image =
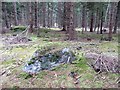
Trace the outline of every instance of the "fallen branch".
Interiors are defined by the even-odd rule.
[[[8,39],[6,43],[8,44],[6,45],[11,44],[16,44],[21,43],[25,43],[29,41],[31,41],[31,39],[27,38],[30,26],[28,26],[24,31],[19,34],[18,33],[15,37],[9,38]]]
[[[114,57],[108,56],[101,54],[99,55],[98,53],[97,57],[98,57],[97,59],[95,55],[92,55],[91,53],[88,55],[86,55],[86,59],[87,57],[88,59],[93,60],[93,63],[88,63],[88,65],[94,69],[97,73],[104,72],[109,72],[120,73],[120,70],[118,70],[119,67],[117,63],[118,63],[118,59]],[[94,58],[96,58],[95,62],[94,59]]]
[[[14,39],[18,37],[19,37],[25,33],[27,33],[23,36],[26,37],[27,37],[30,26],[30,24],[22,33],[18,34],[17,35],[15,38],[12,39]]]

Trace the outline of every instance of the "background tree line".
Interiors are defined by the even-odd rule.
[[[99,34],[103,34],[104,31],[108,30],[108,36],[110,41],[112,38],[112,33],[117,33],[117,28],[119,28],[120,24],[120,2],[2,2],[2,27],[10,28],[15,25],[15,26],[22,25],[26,26],[30,25],[30,31],[31,33],[34,32],[34,28],[59,28],[67,33],[70,40],[76,39],[76,35],[75,28],[81,28],[82,32],[83,33],[87,31],[94,32],[96,31]]]

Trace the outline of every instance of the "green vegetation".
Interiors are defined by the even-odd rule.
[[[37,74],[37,78],[43,79],[47,74],[47,72],[43,71],[41,71],[41,72]]]
[[[26,28],[26,26],[14,26],[10,29],[15,32],[20,31],[24,31]]]
[[[13,60],[9,60],[2,62],[2,65],[7,65],[5,66],[13,64],[15,62],[14,58]]]
[[[69,75],[70,72],[74,72],[79,73],[77,74],[82,77],[79,78],[79,82],[78,86],[86,88],[92,88],[111,87],[109,86],[110,84],[108,83],[111,83],[111,85],[116,85],[115,79],[116,80],[119,76],[118,74],[108,73],[103,73],[97,76],[97,78],[93,81],[96,76],[96,72],[87,65],[87,61],[84,56],[84,52],[85,50],[89,50],[95,48],[96,48],[100,51],[111,53],[112,52],[108,52],[109,49],[112,50],[116,49],[114,50],[116,51],[112,53],[117,53],[118,51],[119,46],[117,42],[116,41],[106,42],[99,43],[97,46],[88,44],[88,42],[83,42],[87,44],[82,46],[81,42],[76,44],[76,42],[64,41],[54,41],[54,38],[51,34],[47,34],[49,33],[53,33],[53,31],[58,31],[56,30],[50,30],[49,28],[46,35],[50,38],[46,38],[49,40],[47,41],[42,41],[44,40],[44,36],[42,37],[38,37],[35,34],[31,35],[31,39],[34,40],[28,44],[18,45],[17,44],[12,46],[12,49],[4,51],[2,54],[4,56],[8,56],[9,54],[9,58],[6,58],[2,63],[0,63],[2,69],[6,68],[13,65],[18,65],[14,68],[10,68],[9,71],[10,69],[12,73],[8,78],[10,79],[6,82],[7,81],[2,82],[5,84],[3,85],[13,86],[15,89],[16,87],[15,86],[23,87],[27,86],[32,87],[39,87],[37,86],[44,87],[48,88],[50,84],[52,88],[53,87],[63,87],[61,86],[70,87],[75,87],[73,80]],[[78,45],[82,47],[82,49],[78,50],[77,50],[73,48],[74,53],[76,56],[76,60],[72,62],[74,63],[72,64],[62,64],[56,67],[49,71],[47,70],[42,71],[35,75],[35,77],[27,73],[22,71],[22,69],[25,64],[35,51],[39,49],[39,52],[40,50],[41,54],[45,54],[50,51],[67,47],[76,46]],[[34,78],[35,80],[32,82],[35,84],[29,84],[30,81],[28,81]],[[57,52],[56,55],[52,59],[53,61],[57,59],[55,58],[58,58]],[[62,37],[59,37],[59,36],[58,32],[55,36],[56,37],[61,39]],[[94,34],[91,34],[91,37],[96,38],[97,36],[94,37]],[[40,34],[45,33],[45,32],[43,29]],[[4,50],[5,48],[4,49],[1,45],[0,50]],[[86,37],[87,37],[87,34],[82,35]],[[49,41],[51,38],[53,41]],[[14,81],[17,79],[18,79],[18,81]],[[60,36],[62,36],[62,34],[60,34]],[[96,43],[95,41],[92,43]],[[116,38],[116,37],[117,36],[113,37]]]
[[[119,33],[120,29],[120,19],[119,21],[120,14],[119,9],[120,11],[120,2],[110,2],[110,0],[107,2],[80,2],[82,0],[78,0],[79,2],[56,2],[41,2],[37,2],[40,0],[35,0],[35,2],[8,2],[8,0],[4,0],[1,4],[2,4],[1,11],[2,11],[1,18],[2,27],[0,31],[0,75],[1,79],[0,88],[11,88],[11,90],[16,90],[20,88],[81,88],[114,88],[118,87],[118,80],[120,77],[118,67],[119,69],[118,62],[118,55],[120,55],[120,47],[118,42],[120,37]]]
[[[32,75],[24,72],[21,72],[18,77],[18,78],[27,79],[32,77]]]
[[[18,90],[19,88],[19,86],[14,86],[9,90]]]

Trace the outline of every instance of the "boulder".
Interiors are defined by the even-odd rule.
[[[48,70],[52,69],[52,68],[57,66],[63,63],[72,63],[73,60],[75,60],[75,56],[72,51],[68,48],[64,48],[64,49],[57,51],[56,51],[52,53],[47,53],[46,49],[45,51],[44,49],[43,51],[39,49],[36,51],[35,52],[32,57],[33,58],[30,58],[26,64],[23,69],[23,71],[30,73],[36,73],[40,71],[41,70]]]

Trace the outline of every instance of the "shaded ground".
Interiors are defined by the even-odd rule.
[[[0,49],[0,78],[1,78],[0,82],[1,86],[0,87],[11,87],[15,88],[15,86],[22,87],[20,88],[29,87],[27,88],[32,87],[30,88],[37,87],[43,88],[46,87],[46,88],[53,87],[75,87],[94,88],[102,88],[100,87],[109,88],[113,88],[118,87],[117,80],[119,76],[118,74],[107,73],[103,73],[96,76],[96,72],[87,65],[87,61],[84,57],[85,52],[102,52],[107,54],[108,55],[112,55],[117,56],[118,54],[118,50],[117,35],[113,35],[114,40],[110,42],[108,41],[99,41],[101,37],[103,37],[104,36],[93,33],[88,34],[87,31],[85,34],[81,34],[81,32],[78,32],[78,41],[64,41],[66,38],[65,33],[57,30],[47,30],[42,29],[38,38],[35,34],[33,34],[29,35],[32,40],[32,41],[25,43],[20,44],[4,45],[2,43],[2,39],[3,39],[8,35],[12,35],[10,34],[2,35],[0,39],[0,44],[1,42]],[[27,61],[38,48],[42,48],[49,45],[54,46],[60,48],[68,47],[73,48],[73,49],[76,54],[78,58],[74,63],[75,64],[67,64],[61,65],[55,68],[54,70],[50,71],[44,70],[46,71],[41,71],[39,74],[32,77],[26,73],[22,71],[23,66],[24,66]],[[73,71],[77,72],[80,77],[79,79],[79,83],[75,85],[73,78],[69,76],[69,73]],[[78,47],[82,47],[82,49],[78,50],[74,49],[74,48]],[[91,39],[92,40],[87,40],[88,35]]]

